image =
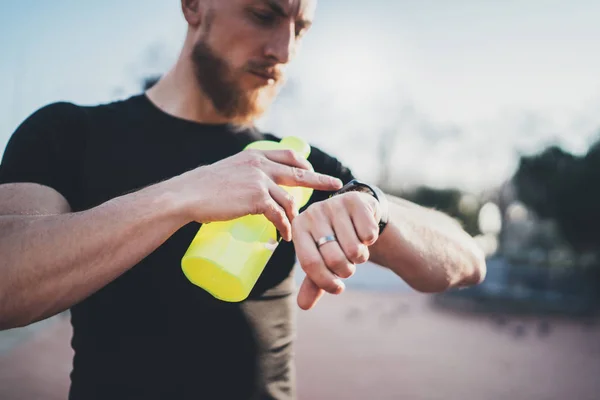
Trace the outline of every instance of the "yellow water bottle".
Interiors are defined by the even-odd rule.
[[[274,225],[263,215],[249,215],[233,220],[208,223],[202,225],[182,259],[182,270],[189,281],[205,290],[218,299],[230,302],[238,302],[247,298],[281,239]],[[263,140],[250,143],[245,149],[273,150],[278,149],[292,149],[307,160],[310,153],[310,146],[299,137],[284,137],[280,142]],[[310,188],[281,186],[294,197],[298,207],[304,206],[309,200],[313,192]]]

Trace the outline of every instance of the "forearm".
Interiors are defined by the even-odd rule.
[[[389,196],[390,202],[390,222],[387,228],[370,250],[372,261],[390,269],[402,278],[415,289],[424,292],[439,292],[453,287],[477,284],[484,279],[486,269],[484,256],[471,237],[451,218],[434,210],[430,210],[406,201]]]
[[[83,212],[45,216],[0,216],[0,306],[0,330],[24,325],[53,315],[66,309],[87,297],[122,274],[154,250],[178,229],[185,222],[175,216],[174,202],[168,192],[162,192],[161,187],[155,186],[107,202],[95,208]]]

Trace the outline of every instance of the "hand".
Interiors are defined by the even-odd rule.
[[[349,278],[355,273],[356,265],[366,262],[370,256],[368,247],[376,242],[379,232],[378,224],[380,212],[377,201],[374,197],[364,193],[350,192],[314,204],[293,220],[292,228],[294,245],[299,262],[306,275],[298,293],[298,305],[305,310],[312,308],[324,293],[339,294],[346,288],[341,279]],[[337,239],[318,246],[316,242],[321,238],[334,234]]]
[[[208,222],[229,220],[252,214],[264,214],[276,227],[284,240],[290,241],[292,233],[291,222],[299,212],[293,198],[279,185],[308,187],[318,190],[333,191],[342,188],[342,183],[339,179],[314,172],[310,163],[290,150],[246,150],[208,166],[203,166],[178,176],[171,184],[175,185],[175,191],[182,202],[182,210],[189,220],[203,223]]]

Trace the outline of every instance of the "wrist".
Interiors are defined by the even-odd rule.
[[[215,218],[214,212],[210,210],[214,208],[213,200],[214,198],[214,182],[218,182],[211,170],[208,166],[203,166],[192,170],[191,170],[158,184],[161,188],[161,192],[167,197],[172,198],[169,202],[173,214],[178,218],[182,219],[185,224],[192,222],[204,223],[213,222]]]
[[[181,210],[179,196],[168,187],[166,180],[165,182],[146,187],[139,190],[116,197],[99,206],[111,210],[119,210],[123,212],[123,217],[130,218],[140,223],[159,224],[168,224],[173,229],[178,229],[189,222],[183,216]]]
[[[148,196],[152,209],[156,211],[158,218],[166,218],[175,222],[182,227],[193,220],[188,205],[178,183],[178,176],[153,185],[143,190],[144,195]]]

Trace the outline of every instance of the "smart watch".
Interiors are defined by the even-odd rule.
[[[379,203],[381,215],[379,223],[379,235],[383,232],[387,225],[389,220],[389,215],[388,204],[386,196],[377,186],[367,184],[356,179],[355,179],[345,184],[341,189],[334,193],[331,197],[345,193],[356,191],[357,192],[366,193],[376,198]]]

